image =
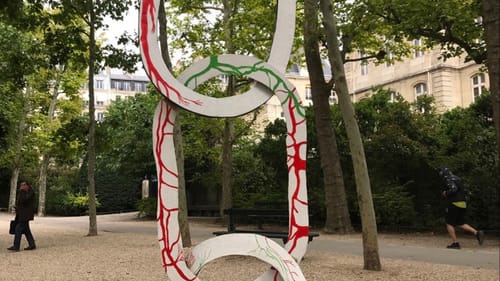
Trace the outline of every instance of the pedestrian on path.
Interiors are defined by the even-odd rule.
[[[465,216],[467,205],[467,193],[462,182],[461,178],[453,174],[449,168],[444,167],[439,170],[439,174],[445,181],[447,189],[442,192],[442,196],[447,200],[447,206],[445,210],[445,220],[448,233],[452,240],[452,243],[446,247],[452,249],[461,249],[460,244],[457,239],[455,228],[459,227],[468,232],[474,234],[478,241],[479,245],[482,245],[484,241],[484,232],[480,230],[477,230],[468,224],[465,223]]]
[[[15,218],[16,224],[13,245],[7,249],[11,251],[20,251],[21,236],[24,234],[28,242],[28,247],[24,248],[24,250],[32,250],[36,249],[35,241],[33,236],[31,232],[29,222],[34,219],[34,193],[33,189],[28,182],[24,181],[21,183],[17,193],[16,199],[15,210],[16,214]]]

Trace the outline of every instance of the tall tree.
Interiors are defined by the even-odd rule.
[[[110,55],[106,56],[104,52],[105,48],[99,48],[95,34],[97,30],[108,27],[104,24],[104,18],[109,17],[114,20],[122,20],[124,14],[133,4],[133,0],[98,0],[72,1],[50,1],[51,9],[60,9],[63,15],[59,18],[62,24],[69,22],[74,19],[79,19],[85,22],[86,28],[78,30],[80,35],[88,37],[88,72],[89,112],[88,149],[87,153],[88,175],[89,215],[89,227],[88,236],[93,236],[97,235],[97,226],[95,188],[95,183],[96,151],[95,145],[96,139],[95,101],[94,92],[94,73],[98,70],[100,65],[105,61],[110,66],[116,66],[129,67],[125,70],[134,70],[134,63],[130,63],[130,58],[123,53],[120,53],[121,59],[117,61],[116,56]],[[109,46],[108,50],[116,50]],[[132,56],[132,60],[138,57]]]
[[[374,210],[369,177],[363,145],[353,106],[350,100],[340,47],[338,38],[337,25],[333,12],[332,3],[328,0],[305,0],[305,19],[318,19],[318,11],[321,10],[325,35],[325,39],[328,49],[328,56],[332,71],[334,88],[339,100],[339,104],[347,134],[352,158],[359,204],[362,226],[364,261],[364,268],[371,270],[380,270],[381,266],[378,248],[376,219]]]
[[[187,13],[189,17],[173,17],[172,23],[174,27],[169,30],[172,40],[172,46],[180,49],[184,52],[188,52],[184,58],[199,58],[214,54],[227,53],[232,54],[236,53],[249,54],[265,59],[269,53],[270,40],[272,32],[275,9],[261,9],[269,5],[268,1],[257,0],[251,1],[217,0],[208,5],[203,1],[197,1],[171,1],[169,12],[177,14]],[[234,124],[234,119],[226,117],[222,153],[222,195],[220,207],[220,212],[223,216],[223,210],[232,207],[232,188],[233,182],[232,147],[236,139]],[[229,77],[225,96],[236,95],[241,89],[247,87],[245,83],[233,77]]]
[[[6,140],[9,147],[4,153],[2,157],[2,162],[7,163],[11,167],[12,173],[10,183],[9,212],[14,210],[17,187],[17,183],[22,167],[22,162],[26,160],[29,151],[24,150],[25,136],[25,131],[28,126],[28,114],[33,111],[32,105],[33,87],[33,78],[38,68],[44,67],[44,60],[40,58],[40,45],[32,34],[28,31],[19,29],[0,20],[0,45],[2,49],[0,53],[0,60],[2,63],[0,70],[2,84],[0,91],[6,102],[6,116],[11,118],[10,123],[7,129]]]
[[[345,233],[352,232],[352,227],[349,214],[344,184],[342,171],[335,132],[332,123],[332,117],[329,100],[333,89],[333,80],[327,82],[324,77],[323,64],[318,43],[319,43],[321,36],[318,20],[318,12],[319,6],[313,1],[305,2],[305,13],[304,17],[309,20],[304,20],[304,47],[312,94],[313,106],[315,112],[314,117],[319,148],[321,165],[323,172],[325,196],[326,216],[325,226],[324,228],[326,232],[332,232]]]
[[[491,94],[493,108],[493,118],[496,130],[497,146],[497,162],[500,164],[498,157],[500,157],[500,1],[494,0],[481,0],[481,14],[483,18],[483,24],[485,31],[485,39],[487,52],[486,55],[486,64],[488,68]]]
[[[61,95],[63,92],[67,99],[62,103],[73,102],[80,102],[78,98],[80,86],[84,82],[83,75],[85,68],[85,44],[81,37],[75,30],[81,29],[82,21],[74,21],[63,26],[53,24],[53,20],[47,20],[47,26],[39,26],[41,40],[44,44],[46,56],[49,63],[45,71],[40,71],[38,78],[40,86],[39,89],[47,98],[42,100],[50,104],[41,106],[44,110],[40,111],[44,122],[40,122],[40,127],[42,132],[39,139],[46,141],[39,146],[41,153],[40,157],[41,161],[40,167],[38,193],[39,197],[38,206],[38,216],[45,216],[47,181],[47,172],[49,164],[49,160],[54,153],[54,148],[52,139],[56,131],[63,124],[61,118],[56,117],[56,110],[61,112]],[[79,112],[69,110],[62,114],[58,116],[69,119],[75,116]],[[52,16],[57,17],[59,12],[49,11],[46,14],[48,19]]]
[[[173,108],[178,112],[174,126],[174,142],[177,166],[178,184],[179,215],[178,216],[181,235],[184,247],[191,247],[192,244],[188,218],[185,177],[184,168],[184,160],[183,141],[181,125],[181,109],[177,106],[169,101],[168,101]],[[167,21],[165,11],[165,1],[160,0],[159,11],[159,40],[162,53],[162,57],[171,73],[172,71],[172,65],[169,53],[169,48],[167,34]]]

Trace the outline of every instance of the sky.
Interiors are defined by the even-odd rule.
[[[115,21],[110,18],[105,19],[105,23],[109,25],[109,29],[99,31],[99,34],[103,33],[103,37],[107,39],[110,44],[116,44],[118,38],[125,32],[131,35],[138,34],[138,10],[132,7],[126,14],[123,21]],[[138,63],[136,75],[146,75],[144,71],[142,61]],[[121,72],[119,69],[117,72]]]
[[[115,21],[110,18],[105,19],[105,23],[109,25],[109,28],[105,31],[100,31],[105,33],[106,35],[105,37],[112,42],[116,42],[118,37],[126,31],[127,33],[132,34],[138,32],[138,11],[132,6],[125,16],[123,21]]]

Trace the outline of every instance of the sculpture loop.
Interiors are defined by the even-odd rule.
[[[289,170],[288,198],[289,202],[289,237],[284,249],[274,242],[260,235],[227,235],[206,240],[192,249],[191,269],[185,260],[178,222],[178,179],[173,140],[173,129],[177,112],[165,101],[161,101],[156,110],[153,123],[153,144],[158,176],[158,235],[164,267],[171,280],[198,280],[195,273],[210,260],[230,254],[251,255],[271,264],[273,268],[261,276],[258,280],[275,280],[279,277],[285,280],[306,280],[297,264],[301,260],[307,249],[309,228],[306,180],[306,126],[304,109],[294,86],[288,81],[271,65],[254,57],[234,55],[211,56],[200,61],[188,68],[176,80],[170,73],[161,59],[157,44],[156,23],[159,0],[143,0],[141,4],[140,19],[140,40],[141,52],[146,72],[155,86],[166,98],[180,107],[199,114],[212,117],[225,117],[242,115],[257,108],[275,94],[281,102],[287,125],[287,163]],[[219,99],[198,94],[191,89],[219,74],[245,76],[251,78],[258,82],[256,87],[244,94]],[[282,22],[286,4],[292,4],[294,13],[295,1],[279,1],[277,27],[284,28]],[[288,60],[288,56],[278,55],[277,42],[273,47],[270,60],[282,67],[287,64],[277,60]],[[221,247],[221,240],[228,243]],[[285,43],[291,45],[292,33],[289,43]]]

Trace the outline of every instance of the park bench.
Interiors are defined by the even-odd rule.
[[[286,243],[288,239],[288,229],[277,230],[276,228],[284,224],[288,225],[288,210],[280,209],[242,209],[233,208],[229,209],[225,209],[223,214],[228,215],[228,221],[227,230],[223,231],[216,231],[212,233],[217,236],[232,233],[253,233],[262,235],[271,238],[282,239],[283,243]],[[256,225],[256,229],[242,229],[236,227],[236,222],[241,223],[253,223]],[[311,242],[314,237],[318,237],[320,233],[314,233],[310,232],[309,234],[308,241]],[[267,229],[269,227],[265,224],[268,223],[275,228],[271,230]]]

